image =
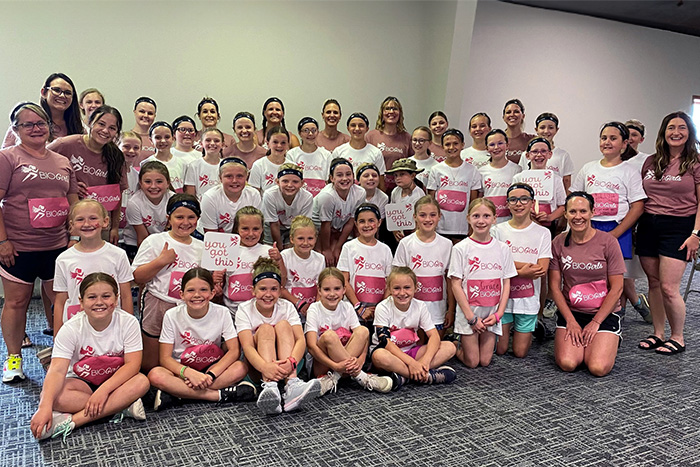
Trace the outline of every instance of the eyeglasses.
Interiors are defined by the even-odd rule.
[[[187,134],[194,134],[196,131],[192,128],[179,127],[176,131]]]
[[[423,144],[428,141],[428,139],[422,138],[412,138],[412,140],[411,141],[416,144]]]
[[[499,142],[490,143],[487,145],[489,148],[500,147],[507,145],[505,141],[497,141]]]
[[[50,91],[54,96],[58,97],[62,95],[68,98],[70,98],[73,96],[73,92],[70,90],[64,90],[58,87],[47,87],[46,89]]]
[[[549,152],[549,150],[532,150],[528,152],[530,153],[528,154],[537,155],[547,155]]]
[[[524,205],[528,203],[534,199],[531,197],[526,196],[522,196],[520,197],[508,197],[507,200],[508,204],[512,205],[516,205],[519,203],[518,202]]]
[[[389,106],[384,108],[384,111],[391,112],[395,112],[399,111],[399,108],[394,106]]]
[[[316,134],[318,131],[318,129],[314,128],[308,128],[301,130],[301,133],[308,135]]]
[[[30,122],[19,124],[16,125],[16,128],[22,128],[29,131],[33,130],[35,127],[41,130],[47,129],[48,125],[45,121],[39,121],[37,122]]]

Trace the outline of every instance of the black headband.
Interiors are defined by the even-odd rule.
[[[621,123],[619,122],[613,121],[611,122],[605,123],[601,129],[601,133],[605,128],[609,127],[613,127],[618,129],[623,139],[629,139],[629,131],[628,127]]]
[[[455,128],[450,128],[443,133],[441,137],[441,142],[444,142],[445,137],[448,136],[453,135],[451,136],[456,136],[461,140],[459,141],[464,142],[464,134],[459,130]]]
[[[192,201],[186,200],[180,200],[173,203],[170,207],[167,212],[168,215],[171,215],[176,209],[180,207],[184,207],[189,209],[195,213],[199,218],[201,214],[200,206],[196,203]]]
[[[231,163],[236,163],[242,165],[247,169],[247,165],[246,162],[241,159],[237,157],[229,157],[222,159],[219,164],[219,168],[226,164]]]
[[[360,214],[361,213],[365,211],[370,211],[376,215],[377,219],[381,219],[381,215],[379,210],[377,206],[373,204],[362,204],[357,208],[355,212],[354,219],[357,220]]]
[[[352,173],[353,168],[352,164],[346,159],[343,158],[342,160],[337,160],[331,164],[330,168],[329,175],[332,176],[335,169],[336,168],[340,165],[346,165],[350,168]]]
[[[201,113],[201,110],[204,104],[208,103],[214,105],[218,115],[219,109],[218,104],[213,98],[209,98],[207,97],[202,99],[198,105],[197,114]]]
[[[196,131],[197,131],[195,122],[191,117],[184,115],[183,115],[174,120],[172,126],[173,129],[177,129],[179,125],[183,122],[188,122],[192,124],[195,130]]]
[[[312,117],[308,117],[308,116],[301,119],[298,124],[298,132],[301,133],[301,130],[304,125],[309,123],[313,123],[316,126],[317,130],[319,126],[317,120]]]
[[[554,122],[557,127],[559,122],[558,118],[553,114],[549,113],[545,113],[538,116],[535,123],[536,123],[536,127],[543,121],[549,120],[550,121]]]
[[[159,127],[165,127],[169,129],[172,135],[173,131],[173,127],[167,122],[163,121],[158,121],[154,123],[153,123],[149,129],[149,137],[150,137],[155,129]]]
[[[551,144],[546,138],[542,137],[535,137],[529,141],[527,147],[527,151],[529,152],[534,144],[539,143],[545,143],[551,152]]]
[[[251,120],[253,124],[254,127],[255,125],[255,121],[254,117],[251,113],[247,112],[239,112],[234,117],[232,126],[235,127],[237,120],[244,118]]]
[[[369,164],[362,165],[357,171],[357,178],[358,180],[365,171],[370,169],[373,170],[379,174],[379,171],[375,164],[373,164],[369,163]]]
[[[531,197],[535,198],[535,193],[533,188],[529,185],[524,183],[513,183],[507,190],[507,197],[513,190],[518,189],[523,189],[529,192],[531,196]]]
[[[629,129],[634,129],[639,132],[642,137],[644,137],[644,130],[638,126],[637,125],[627,124],[629,125],[624,125]]]
[[[586,192],[582,191],[573,191],[575,192],[571,192],[566,198],[565,201],[565,205],[570,200],[576,197],[582,197],[588,200],[590,204],[591,208],[593,208],[595,204],[595,201],[592,195]]]
[[[359,118],[363,120],[369,128],[369,121],[365,114],[364,114],[360,112],[357,112],[350,115],[347,120],[346,126],[349,126],[351,120],[355,118]]]
[[[286,175],[294,175],[298,177],[303,180],[303,174],[300,170],[293,168],[286,168],[281,170],[280,170],[277,175],[278,179]]]
[[[262,272],[256,275],[253,279],[253,286],[254,286],[260,281],[264,279],[274,279],[280,283],[281,285],[281,277],[278,273],[271,271],[265,271],[267,272]]]
[[[135,102],[134,106],[134,110],[135,110],[139,103],[145,102],[150,104],[154,106],[154,110],[155,109],[157,108],[156,104],[154,100],[148,97],[143,96],[138,98]]]

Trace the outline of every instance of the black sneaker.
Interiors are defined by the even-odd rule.
[[[538,319],[536,325],[533,335],[538,342],[543,342],[554,337],[554,331],[550,330],[542,319]]]
[[[164,410],[168,408],[182,405],[182,400],[163,391],[158,390],[155,395],[155,399],[153,407],[154,411],[159,411]]]
[[[434,369],[429,370],[429,375],[428,384],[448,384],[453,382],[456,378],[456,373],[454,369],[448,366],[441,366],[440,368]]]
[[[249,402],[257,400],[257,391],[255,387],[251,382],[244,381],[236,385],[225,388],[220,390],[220,398],[219,403],[238,402]]]
[[[393,372],[392,371],[389,375],[389,376],[392,380],[392,392],[398,391],[407,381],[407,379],[397,373]]]

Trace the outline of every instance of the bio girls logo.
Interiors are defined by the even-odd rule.
[[[620,188],[619,184],[614,183],[607,181],[602,181],[596,180],[595,174],[592,174],[587,177],[587,185],[592,186],[597,186],[608,189],[619,190]]]
[[[475,285],[476,286],[473,286],[469,287],[470,298],[473,299],[479,297],[480,291],[480,287]]]
[[[335,215],[337,218],[341,218],[343,217],[342,215],[342,211],[339,209],[335,211]]]
[[[440,179],[440,185],[441,187],[445,187],[449,185],[449,177],[447,176],[441,176]]]
[[[179,334],[184,344],[187,345],[205,345],[212,344],[213,341],[206,340],[198,338],[193,335],[191,331],[187,330]]]
[[[38,206],[33,206],[32,209],[33,213],[35,213],[33,220],[34,221],[45,218],[64,217],[68,214],[68,209],[47,210],[43,204]]]
[[[292,280],[295,281],[295,282],[300,281],[300,275],[295,270],[291,270],[291,268],[289,271],[292,276]]]
[[[478,285],[469,286],[470,299],[485,298],[500,296],[500,290],[497,283],[494,285],[487,285],[486,287],[482,288]]]
[[[470,268],[468,272],[472,273],[480,269],[483,270],[502,270],[502,266],[497,263],[493,263],[481,262],[478,257],[468,258],[468,264]]]
[[[142,222],[145,227],[151,227],[153,223],[153,219],[152,216],[149,215],[144,218],[142,218]]]
[[[570,255],[561,258],[563,265],[563,270],[570,270],[568,269],[577,270],[599,270],[603,268],[603,264],[600,262],[594,263],[574,262]]]
[[[455,186],[468,186],[468,183],[466,181],[456,180],[452,180],[447,176],[445,175],[440,177],[440,187]]]
[[[507,188],[511,185],[510,184],[509,182],[497,182],[495,181],[491,178],[486,178],[484,181],[484,187],[487,188]]]
[[[421,281],[417,281],[417,287],[416,294],[429,294],[442,293],[443,291],[442,287],[440,286],[425,286]]]
[[[76,280],[77,284],[81,284],[82,281],[84,277],[84,273],[81,268],[76,268],[75,270],[70,272],[71,278]]]
[[[75,172],[79,172],[81,171],[89,175],[94,175],[98,177],[107,177],[107,172],[94,167],[86,166],[84,161],[82,157],[78,156],[72,155],[70,160]]]
[[[101,196],[97,193],[96,192],[92,192],[88,194],[87,199],[95,200],[104,205],[104,204],[108,203],[112,203],[120,201],[120,196],[111,196],[109,195],[105,196]]]
[[[267,174],[265,177],[265,179],[266,185],[270,185],[274,183],[275,178],[274,174]]]
[[[362,256],[354,259],[356,267],[356,273],[359,271],[364,269],[369,270],[383,270],[383,265],[380,263],[373,263],[368,261]]]
[[[230,224],[231,222],[231,218],[230,213],[226,212],[228,213],[223,213],[219,215],[219,219],[221,224]]]
[[[28,166],[22,166],[22,172],[27,174],[23,180],[22,179],[22,183],[28,179],[34,180],[38,175],[38,170],[35,165],[30,165]]]
[[[240,237],[235,236],[231,236],[230,239],[230,247],[233,247],[238,246],[240,238]]]
[[[178,278],[173,278],[173,279],[170,292],[175,293],[180,291],[181,289],[182,278]]]
[[[237,260],[236,268],[239,269],[248,270],[252,269],[254,262],[249,262],[241,261],[241,260],[240,256]]]
[[[81,347],[79,352],[81,357],[92,356],[94,352],[94,349],[90,346],[88,345],[84,347]]]
[[[411,256],[412,269],[416,269],[420,267],[427,267],[425,268],[435,267],[444,268],[444,263],[439,260],[434,260],[432,261],[428,260],[424,260],[421,255]]]
[[[56,180],[68,183],[70,178],[66,175],[55,173],[39,171],[36,166],[31,164],[29,165],[23,165],[21,168],[21,172],[27,174],[22,181],[23,183],[27,180],[35,180],[38,176],[40,180]]]
[[[572,304],[577,304],[583,302],[587,302],[602,299],[606,297],[607,291],[596,292],[589,294],[584,294],[579,290],[571,294],[574,299]]]
[[[383,153],[388,152],[399,153],[403,153],[402,149],[397,147],[386,146],[386,143],[382,142],[381,141],[378,145],[377,143],[377,148]]]
[[[539,253],[538,248],[534,248],[526,246],[514,246],[510,240],[506,240],[506,244],[511,248],[512,253],[527,254],[531,254],[538,255]]]
[[[370,287],[363,281],[356,283],[357,293],[362,294],[377,295],[381,295],[385,292],[383,288]]]
[[[682,177],[679,175],[663,175],[659,181],[674,182],[678,182],[682,181]],[[644,180],[654,179],[655,175],[653,170],[649,169],[646,173],[644,177]]]
[[[204,174],[206,175],[200,175],[199,179],[200,183],[200,187],[202,187],[206,186],[210,183],[208,175]]]
[[[313,278],[306,277],[302,277],[297,271],[293,270],[290,269],[289,272],[292,277],[292,281],[295,282],[304,284],[310,286],[315,286],[317,281]]]

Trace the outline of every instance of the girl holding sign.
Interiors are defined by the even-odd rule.
[[[325,187],[331,156],[330,152],[323,147],[317,146],[316,139],[319,134],[318,129],[318,122],[311,117],[303,117],[298,124],[298,130],[302,139],[301,146],[291,149],[286,153],[286,158],[300,167],[303,172],[305,187],[314,197]]]
[[[362,203],[355,211],[355,225],[358,232],[358,237],[344,244],[338,262],[338,269],[342,271],[347,283],[346,296],[354,307],[360,319],[371,322],[376,305],[386,296],[386,278],[391,271],[392,253],[388,246],[375,238],[381,223],[380,211],[376,205],[368,203]]]
[[[218,174],[221,160],[221,152],[224,136],[222,132],[216,128],[212,128],[202,131],[201,141],[203,157],[200,157],[189,163],[186,169],[184,183],[184,192],[195,195],[201,201],[203,194],[219,185],[220,181]]]
[[[158,411],[180,403],[182,399],[204,400],[218,403],[253,401],[258,393],[250,382],[240,382],[248,372],[247,364],[240,359],[240,347],[232,319],[226,307],[209,302],[215,295],[214,281],[210,272],[201,268],[193,268],[186,272],[182,278],[181,294],[183,303],[167,311],[164,317],[161,335],[159,341],[160,366],[152,369],[148,375],[151,384],[157,388],[154,410]],[[225,343],[225,351],[220,347]]]
[[[454,332],[460,335],[461,348],[455,354],[467,367],[488,366],[491,362],[497,337],[502,335],[501,319],[504,315],[509,296],[511,278],[517,275],[510,247],[491,236],[490,229],[496,222],[496,207],[489,199],[479,198],[470,203],[468,214],[469,223],[473,234],[453,247],[448,274],[457,305],[455,316]]]
[[[503,242],[510,248],[517,273],[510,281],[510,294],[502,320],[502,335],[498,340],[496,351],[498,355],[503,355],[508,351],[511,327],[514,327],[513,342],[512,346],[514,355],[519,358],[524,358],[528,353],[537,321],[537,317],[541,306],[541,282],[545,280],[551,257],[551,238],[548,230],[532,221],[531,214],[535,199],[535,190],[525,183],[514,183],[507,190],[507,202],[513,217],[509,221],[494,226],[491,232],[494,237]]]
[[[276,186],[264,192],[262,202],[262,209],[265,216],[265,243],[269,245],[276,243],[282,248],[287,248],[289,244],[291,223],[294,218],[300,215],[308,216],[312,215],[313,199],[311,193],[302,187],[304,183],[302,169],[294,163],[286,163],[281,166],[279,171],[276,175]]]
[[[184,274],[190,269],[199,265],[202,256],[203,242],[190,236],[195,229],[201,212],[199,203],[193,195],[180,193],[172,196],[167,204],[166,212],[170,230],[148,236],[139,247],[138,252],[132,264],[134,279],[138,284],[146,285],[142,300],[141,311],[142,315],[141,326],[144,345],[144,354],[142,369],[146,373],[158,364],[158,345],[164,313],[181,302],[181,281]]]
[[[97,200],[103,204],[111,214],[111,221],[106,239],[114,244],[118,244],[122,192],[128,188],[127,173],[124,155],[114,142],[122,127],[122,117],[118,110],[112,107],[104,105],[93,111],[89,121],[89,131],[87,135],[73,135],[58,139],[49,145],[48,149],[55,151],[69,159],[73,167],[80,188],[78,193],[81,198],[89,197]]]
[[[478,169],[482,176],[483,190],[483,196],[493,202],[496,207],[497,224],[509,220],[511,216],[507,201],[506,202],[508,188],[512,184],[514,176],[522,171],[520,167],[506,158],[506,154],[508,147],[508,138],[503,130],[498,129],[490,131],[486,136],[485,139],[486,146],[490,156],[490,162]]]
[[[181,158],[175,157],[171,152],[173,136],[173,129],[171,125],[164,121],[157,121],[149,128],[149,135],[156,149],[156,153],[142,162],[142,165],[150,161],[156,160],[163,163],[168,169],[172,186],[178,194],[183,191],[184,183],[185,169],[188,163]]]
[[[574,165],[568,152],[555,146],[554,141],[554,136],[558,133],[559,127],[558,128],[559,121],[557,116],[552,113],[542,113],[536,118],[535,127],[538,136],[547,140],[550,144],[551,156],[547,162],[547,169],[551,170],[562,178],[566,192],[570,189],[571,183],[571,176],[574,169]],[[528,169],[529,158],[524,153],[521,157],[519,164],[524,170]]]

